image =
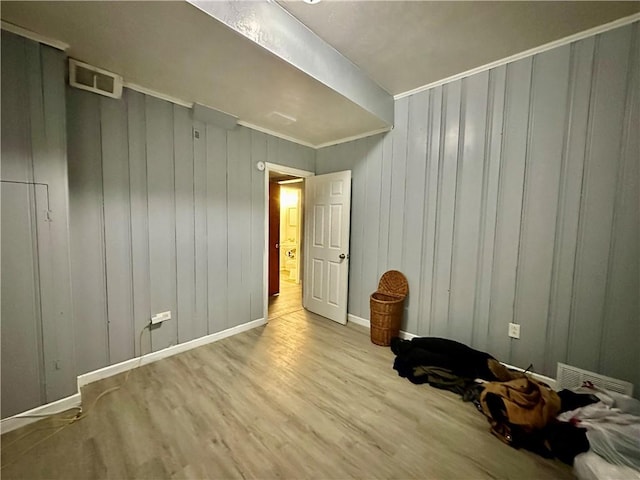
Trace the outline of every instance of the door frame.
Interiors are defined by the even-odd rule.
[[[269,223],[269,177],[271,171],[288,175],[304,178],[310,177],[316,174],[313,172],[283,165],[265,162],[264,179],[264,234],[263,257],[263,317],[267,323],[268,321],[268,263],[269,247],[268,243],[269,237],[268,233]],[[304,282],[302,288],[304,289]]]

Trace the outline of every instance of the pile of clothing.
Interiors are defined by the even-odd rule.
[[[515,448],[524,448],[548,458],[555,457],[568,464],[575,464],[576,475],[583,480],[594,480],[598,478],[629,478],[640,480],[640,402],[629,397],[599,390],[592,386],[575,391],[563,390],[557,393],[547,385],[530,377],[526,373],[509,370],[490,354],[476,350],[464,344],[447,339],[430,337],[416,338],[410,340],[392,339],[390,347],[396,356],[393,367],[399,375],[417,384],[427,383],[434,387],[449,390],[460,395],[466,401],[472,401],[489,421],[491,432],[501,440]],[[607,470],[609,465],[622,471]]]
[[[597,398],[596,402],[561,413],[556,420],[586,429],[586,435],[590,448],[587,452],[576,456],[574,462],[574,472],[580,480],[594,480],[602,478],[622,478],[630,480],[640,480],[640,401],[625,395],[598,388],[587,382],[577,390],[578,394],[589,394]]]

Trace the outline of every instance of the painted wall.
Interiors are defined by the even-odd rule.
[[[402,329],[415,334],[449,337],[488,351],[504,361],[554,376],[558,361],[634,382],[640,392],[640,231],[639,222],[640,41],[637,23],[592,37],[396,101],[396,124],[392,133],[323,149],[317,152],[316,170],[318,174],[352,168],[353,172],[349,314],[369,319],[369,294],[375,290],[379,276],[389,268],[404,271],[411,287]],[[519,341],[506,336],[509,321],[522,325]]]
[[[83,339],[76,344],[78,375],[140,354],[140,335],[152,314],[170,310],[172,319],[142,332],[141,351],[147,353],[213,333],[263,317],[264,173],[255,168],[256,161],[270,162],[308,170],[314,167],[314,150],[242,127],[229,131],[193,120],[189,109],[126,89],[122,100],[115,100],[67,88],[72,281],[76,336]]]
[[[2,418],[75,393],[77,375],[263,317],[264,173],[254,168],[258,160],[306,170],[314,170],[315,151],[244,127],[228,131],[192,120],[191,110],[128,90],[120,101],[65,87],[66,57],[62,52],[2,31]],[[142,333],[153,313],[171,310],[172,319]]]
[[[3,31],[2,36],[2,75],[1,79],[2,107],[1,175],[2,205],[2,309],[1,316],[2,414],[3,418],[47,402],[54,401],[76,391],[76,385],[69,261],[68,196],[66,149],[64,80],[65,58],[61,52]]]

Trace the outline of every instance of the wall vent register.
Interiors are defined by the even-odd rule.
[[[121,76],[73,59],[69,59],[69,84],[73,87],[113,98],[121,98],[123,85],[123,80]]]

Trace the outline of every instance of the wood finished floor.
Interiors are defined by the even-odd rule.
[[[269,320],[275,319],[285,314],[294,312],[302,309],[302,284],[297,284],[294,280],[290,280],[288,272],[282,272],[280,276],[280,294],[275,296],[269,297],[268,310],[268,316]]]
[[[18,454],[54,430],[45,428],[49,419],[2,436],[2,478],[36,479],[223,478],[415,478],[419,479],[542,478],[573,478],[569,466],[508,447],[490,434],[486,420],[471,404],[463,403],[457,396],[426,386],[417,386],[399,377],[392,368],[393,354],[388,348],[372,345],[366,329],[353,325],[344,327],[298,308],[295,312],[279,315],[265,326],[134,370],[125,387],[102,398],[93,411],[84,419],[69,426],[22,456]],[[83,403],[88,406],[99,392],[123,381],[125,374],[90,385],[83,390]],[[10,446],[15,439],[35,429],[41,429]]]

